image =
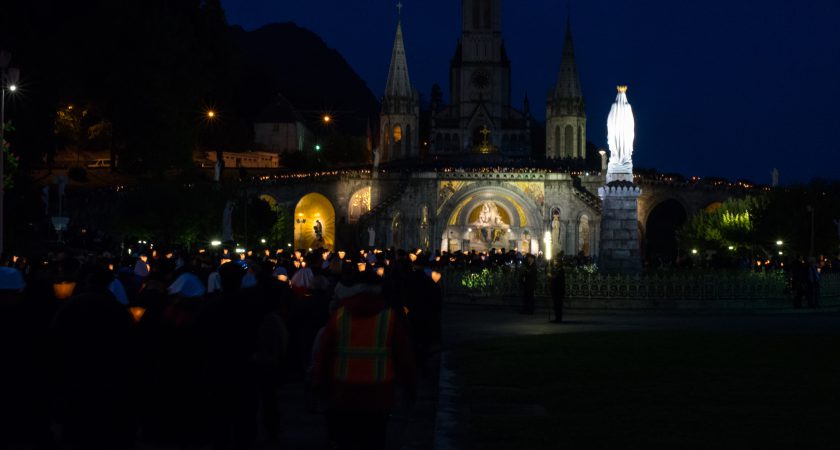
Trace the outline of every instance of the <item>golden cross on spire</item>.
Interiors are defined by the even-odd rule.
[[[480,131],[484,138],[484,144],[487,145],[488,143],[488,137],[491,133],[491,131],[485,124]]]

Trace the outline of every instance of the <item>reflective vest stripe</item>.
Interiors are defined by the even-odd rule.
[[[341,307],[337,312],[336,318],[338,341],[334,371],[334,380],[358,384],[369,384],[393,380],[393,363],[389,349],[393,313],[389,307],[373,317],[354,320],[351,314]],[[353,322],[358,322],[354,328]]]
[[[349,346],[351,327],[351,318],[349,313],[348,315],[343,307],[338,311],[339,335],[339,355],[342,354],[341,349],[345,349]],[[348,358],[346,356],[338,358],[338,364],[336,368],[336,379],[346,379],[347,377],[349,363]]]

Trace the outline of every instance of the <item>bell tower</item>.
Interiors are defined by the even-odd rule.
[[[382,105],[380,117],[380,129],[382,134],[380,140],[380,152],[382,162],[404,159],[413,159],[419,157],[419,95],[412,87],[410,80],[401,24],[401,20],[398,19],[385,93],[382,99]],[[397,5],[401,13],[402,3]]]
[[[546,128],[546,158],[585,158],[586,148],[586,121],[585,104],[576,63],[570,21],[567,20],[564,48],[556,86],[550,92],[547,99]]]

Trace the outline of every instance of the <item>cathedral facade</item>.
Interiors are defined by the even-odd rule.
[[[501,0],[461,0],[462,31],[449,67],[449,104],[443,104],[442,96],[432,95],[429,123],[428,156],[434,159],[469,159],[475,155],[495,155],[525,159],[543,150],[534,151],[532,130],[534,123],[527,95],[521,108],[514,106],[511,99],[511,66],[502,35]],[[378,156],[382,162],[415,158],[420,155],[418,142],[419,96],[410,83],[402,26],[398,23],[380,121],[380,142]],[[584,158],[586,146],[586,122],[585,105],[575,59],[570,27],[568,23],[557,85],[549,91],[546,109],[546,140],[545,157],[550,158]]]
[[[485,251],[504,248],[533,253],[597,254],[599,239],[600,206],[596,191],[603,181],[600,175],[488,169],[476,171],[440,170],[393,177],[381,174],[342,195],[339,203],[349,203],[347,215],[336,220],[356,225],[360,244],[401,247],[416,247],[453,251]],[[527,162],[534,154],[533,133],[534,123],[527,98],[520,109],[511,102],[511,66],[502,35],[501,0],[461,0],[462,29],[449,70],[449,105],[433,94],[429,117],[427,159],[455,167],[468,160],[474,167],[484,161]],[[410,81],[409,68],[402,25],[398,22],[382,104],[379,145],[373,164],[419,159],[419,96]],[[567,24],[559,74],[546,99],[546,159],[585,157],[586,127],[585,105],[575,59],[570,28]]]

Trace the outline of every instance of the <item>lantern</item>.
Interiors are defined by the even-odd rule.
[[[113,264],[109,264],[108,266],[108,270],[112,272],[114,271],[114,266]]]
[[[71,297],[76,286],[75,282],[68,281],[66,282],[54,283],[53,288],[56,299],[61,300],[65,300]]]
[[[378,269],[377,267],[376,274],[380,277],[384,277],[385,273],[385,271],[384,267],[379,267]]]
[[[138,306],[133,306],[135,307],[130,307],[129,310],[134,319],[136,323],[140,322],[146,311],[146,309],[142,307]]]

